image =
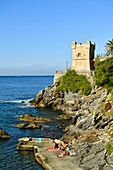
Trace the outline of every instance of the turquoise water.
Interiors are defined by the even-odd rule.
[[[17,152],[16,147],[18,143],[18,139],[22,137],[28,136],[35,137],[47,137],[58,138],[62,136],[63,132],[61,129],[56,128],[57,124],[61,123],[61,121],[51,123],[43,124],[42,124],[44,127],[44,131],[43,131],[39,129],[29,130],[30,129],[25,130],[19,129],[15,126],[19,123],[21,123],[16,119],[20,116],[26,113],[29,113],[36,116],[45,117],[49,117],[53,119],[61,113],[48,108],[49,109],[31,107],[28,105],[28,101],[36,96],[37,92],[43,89],[49,85],[53,85],[53,76],[29,76],[23,77],[25,76],[15,77],[17,76],[14,77],[0,77],[0,127],[11,135],[14,136],[10,139],[5,139],[0,140],[0,170],[41,170],[43,169],[40,165],[39,166],[35,160],[33,152],[22,151],[18,151]],[[64,120],[63,124],[66,123]],[[24,103],[21,102],[24,101]]]

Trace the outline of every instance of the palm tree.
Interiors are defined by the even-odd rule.
[[[108,42],[106,44],[106,54],[109,55],[113,55],[113,39],[110,41],[109,39]]]

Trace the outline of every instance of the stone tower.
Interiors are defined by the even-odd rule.
[[[72,43],[72,64],[71,69],[73,69],[79,74],[90,74],[94,69],[94,58],[95,44],[90,42],[88,39],[85,43],[86,44],[76,43],[74,40]]]

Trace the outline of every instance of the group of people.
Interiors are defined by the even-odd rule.
[[[52,151],[56,150],[60,150],[61,152],[61,154],[57,156],[62,157],[68,155],[69,154],[68,150],[69,152],[68,144],[57,139],[53,140],[53,146],[52,146],[46,149],[50,150],[54,150]]]

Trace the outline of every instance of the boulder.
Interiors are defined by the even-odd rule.
[[[19,120],[27,122],[41,123],[45,123],[52,122],[54,121],[48,118],[44,118],[35,116],[32,116],[32,115],[28,113],[18,118]]]
[[[29,128],[33,129],[37,128],[37,125],[35,123],[31,122],[27,124],[24,128],[31,129]]]
[[[1,129],[3,128],[0,128],[0,140],[1,138],[3,139],[7,138],[5,139],[10,138],[13,136],[11,136],[6,132]]]
[[[44,130],[44,127],[41,125],[36,123],[30,122],[29,123],[19,124],[17,126],[18,128],[23,129],[40,129]]]

